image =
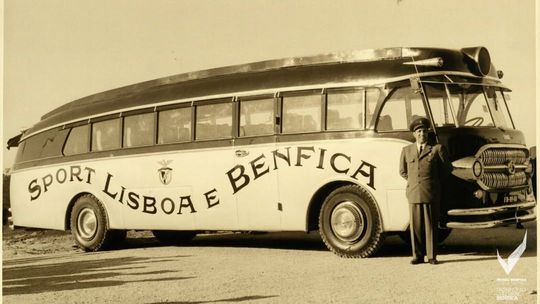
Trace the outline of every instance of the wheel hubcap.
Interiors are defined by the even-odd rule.
[[[97,229],[97,218],[95,213],[92,209],[86,208],[79,213],[77,221],[77,229],[79,233],[82,238],[88,240],[93,238],[96,233]]]
[[[360,238],[365,228],[365,220],[360,208],[350,201],[346,201],[337,205],[332,212],[330,220],[331,227],[336,237],[343,241],[350,242],[354,242]]]

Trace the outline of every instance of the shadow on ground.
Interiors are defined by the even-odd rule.
[[[524,229],[516,229],[515,226],[476,230],[454,230],[450,235],[439,247],[439,254],[457,254],[467,256],[491,256],[495,258],[497,250],[504,256],[508,256],[523,240],[524,235],[527,230],[527,249],[522,256],[536,256],[536,223],[526,223]],[[257,233],[228,233],[199,235],[183,247],[226,247],[257,248],[318,251],[328,251],[320,237],[317,230],[308,234],[301,232]],[[410,246],[396,235],[388,235],[375,257],[403,257],[410,256],[411,252]],[[164,246],[149,234],[145,237],[129,238],[116,249],[126,249]]]
[[[247,301],[249,302],[262,299],[265,299],[279,297],[276,295],[272,295],[270,296],[247,296],[232,298],[214,300],[200,301],[189,301],[167,302],[158,302],[148,303],[151,304],[166,304],[164,303],[173,304],[198,304],[207,303],[234,302],[242,302]]]
[[[58,262],[52,262],[59,257],[48,259],[53,263],[35,264],[35,262],[42,262],[47,259],[32,258],[28,259],[20,259],[4,262],[3,273],[3,296],[10,295],[33,294],[45,292],[117,286],[134,282],[143,282],[147,279],[137,279],[138,276],[161,274],[174,274],[176,271],[145,271],[152,263],[177,260],[189,256],[176,256],[164,258],[138,258],[132,257],[110,258],[104,258],[93,260],[89,260]],[[196,278],[185,276],[171,276],[164,278],[151,280],[154,281],[163,280],[174,281]],[[120,275],[135,278],[131,279],[118,279]],[[134,270],[138,272],[125,273],[125,270]]]

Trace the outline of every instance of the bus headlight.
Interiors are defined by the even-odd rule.
[[[474,181],[478,179],[483,175],[484,167],[481,161],[475,157],[471,156],[467,157],[452,162],[453,169],[452,174],[462,179],[470,181]]]
[[[472,168],[474,176],[479,179],[483,172],[483,167],[482,163],[478,160],[477,159],[474,163]]]

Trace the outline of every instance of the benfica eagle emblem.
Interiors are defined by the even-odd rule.
[[[172,168],[169,167],[169,164],[173,161],[171,160],[163,160],[159,162],[158,163],[162,166],[159,170],[158,168],[158,173],[160,180],[162,184],[167,185],[171,182],[172,178]]]

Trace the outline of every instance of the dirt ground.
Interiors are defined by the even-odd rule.
[[[129,232],[126,242],[115,250],[95,253],[84,253],[75,247],[68,232],[37,230],[3,230],[3,303],[213,303],[491,303],[537,303],[537,278],[536,223],[527,223],[524,230],[508,227],[485,230],[455,230],[440,248],[440,265],[410,265],[410,248],[395,236],[387,237],[380,251],[373,257],[366,259],[346,259],[335,256],[326,249],[316,233],[230,234],[197,236],[190,245],[181,247],[165,246],[156,241],[148,231]],[[497,261],[497,249],[505,260],[522,241],[527,230],[527,249],[508,276]]]
[[[3,260],[22,257],[37,256],[47,254],[72,253],[81,252],[75,244],[69,231],[46,230],[40,229],[27,229],[19,228],[12,230],[4,226],[2,232],[2,238]],[[153,243],[151,231],[129,231],[127,239],[137,239],[140,241],[147,239]]]

